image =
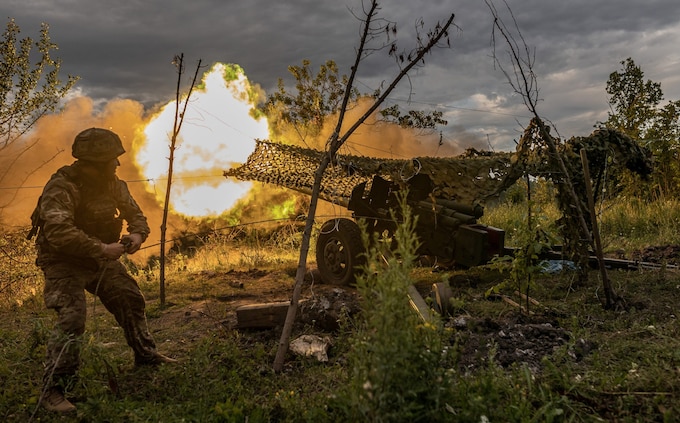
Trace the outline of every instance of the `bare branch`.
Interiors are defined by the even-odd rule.
[[[43,160],[41,164],[31,170],[22,177],[18,184],[18,186],[13,195],[7,199],[5,203],[0,205],[0,211],[6,207],[13,202],[17,195],[18,195],[19,189],[26,181],[29,177],[52,161],[60,154],[65,150],[61,149],[57,149],[57,152],[47,159]],[[4,173],[0,177],[1,182],[22,156],[38,143],[38,139],[31,144],[23,149],[11,162]]]
[[[515,92],[522,96],[524,103],[533,116],[532,123],[538,130],[538,134],[541,140],[546,143],[550,155],[557,165],[562,175],[563,187],[567,192],[573,204],[572,210],[576,215],[582,239],[587,241],[593,249],[597,250],[592,233],[588,225],[584,208],[572,181],[573,177],[566,165],[557,147],[559,139],[555,139],[539,114],[537,108],[537,104],[539,100],[537,78],[534,72],[535,54],[528,46],[522,35],[514,15],[506,0],[503,1],[514,25],[510,29],[499,14],[492,0],[484,0],[490,10],[494,19],[494,24],[492,33],[493,55],[495,62],[503,72]],[[508,56],[513,70],[512,76],[505,70],[495,51],[496,30],[506,43]],[[606,298],[605,308],[613,308],[621,299],[614,293],[606,274],[606,270],[602,266],[603,282]]]
[[[414,66],[418,65],[426,54],[446,35],[449,27],[453,21],[453,13],[444,26],[437,25],[436,29],[428,35],[428,40],[426,44],[419,43],[415,54],[383,93],[376,99],[374,103],[341,138],[340,133],[354,82],[361,62],[365,56],[366,51],[371,51],[366,47],[373,35],[372,24],[376,18],[378,7],[377,0],[371,0],[369,8],[365,12],[359,45],[345,91],[336,126],[326,145],[327,153],[323,155],[315,174],[307,218],[303,234],[294,288],[273,366],[274,371],[281,372],[297,312],[298,303],[306,271],[306,263],[323,175],[329,164],[333,162],[337,152],[347,139],[380,105]],[[390,32],[389,26],[383,29]]]
[[[180,104],[181,82],[184,68],[183,61],[183,54],[174,56],[172,63],[178,68],[178,73],[176,93],[175,114],[173,125],[173,132],[170,141],[168,162],[168,173],[161,228],[160,251],[160,305],[165,307],[165,248],[167,223],[173,173],[174,159],[174,154],[179,133],[184,120],[185,112],[198,77],[198,73],[201,67],[201,60],[199,60],[187,95],[183,106],[180,113]]]
[[[448,34],[448,28],[453,24],[454,14],[451,14],[448,20],[443,26],[437,25],[436,31],[429,34],[429,40],[427,44],[421,45],[415,49],[415,55],[412,59],[400,72],[390,84],[374,102],[372,106],[350,127],[336,143],[335,149],[331,149],[330,153],[334,155],[337,151],[359,126],[381,105],[413,67],[419,66],[425,55],[431,51],[431,49],[438,45],[439,41]],[[342,126],[340,120],[337,130]]]

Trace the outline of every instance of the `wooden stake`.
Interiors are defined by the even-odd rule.
[[[598,227],[597,218],[595,212],[594,201],[587,157],[585,149],[581,149],[580,152],[584,175],[584,180],[590,216],[591,216],[592,232],[595,247],[595,251],[603,283],[605,294],[605,309],[611,309],[614,305],[614,299],[618,297],[614,292],[609,279],[606,267],[604,263],[600,235]]]

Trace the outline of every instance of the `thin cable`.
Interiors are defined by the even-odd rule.
[[[173,180],[187,180],[198,179],[223,178],[227,179],[221,174],[219,175],[203,175],[180,177],[173,177]],[[127,183],[131,183],[146,182],[152,184],[158,181],[164,181],[168,178],[148,178],[146,179],[141,179],[121,180]],[[39,186],[24,186],[4,187],[0,187],[0,190],[8,190],[31,189],[40,189],[44,188],[44,184]]]

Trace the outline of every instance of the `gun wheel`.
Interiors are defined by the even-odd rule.
[[[350,285],[356,281],[355,272],[357,268],[364,264],[365,259],[363,255],[364,249],[361,239],[361,230],[354,221],[344,218],[338,218],[325,222],[322,226],[317,240],[316,253],[317,264],[322,280],[326,283],[336,285]]]

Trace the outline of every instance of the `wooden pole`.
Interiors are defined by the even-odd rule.
[[[611,309],[614,305],[614,301],[617,296],[614,292],[608,277],[607,270],[604,261],[600,235],[598,227],[597,218],[595,212],[594,201],[587,157],[585,149],[580,149],[580,155],[583,168],[584,178],[589,211],[591,217],[592,231],[594,242],[596,256],[603,281],[603,285],[605,293],[605,309]]]
[[[176,149],[176,143],[181,128],[192,91],[193,91],[201,64],[201,60],[199,60],[187,97],[184,103],[183,108],[180,113],[180,90],[181,80],[183,73],[183,53],[175,57],[175,62],[178,67],[178,76],[176,94],[175,114],[173,126],[173,132],[171,137],[169,146],[168,169],[168,174],[161,226],[160,253],[160,289],[159,298],[161,307],[165,306],[166,299],[165,288],[165,248],[167,228],[167,223],[171,193],[174,159],[174,153]]]

